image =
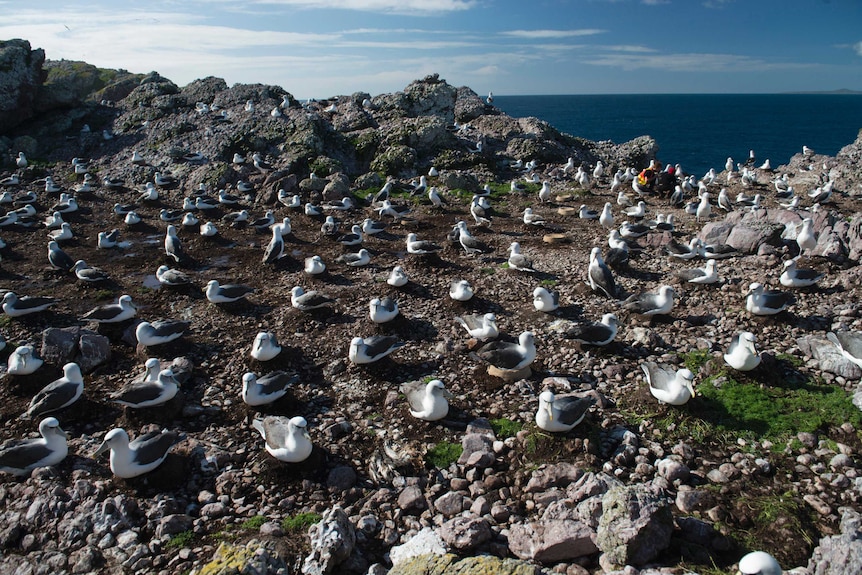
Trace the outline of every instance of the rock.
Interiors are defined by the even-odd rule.
[[[455,555],[448,554],[444,555],[419,555],[393,566],[387,575],[532,575],[549,575],[546,571],[534,565],[518,560],[500,558],[486,555],[474,557],[460,558]]]
[[[398,565],[414,557],[424,555],[444,555],[446,551],[445,543],[436,530],[426,526],[402,545],[392,547],[389,552],[389,556],[394,568]]]
[[[679,481],[685,482],[688,478],[690,471],[686,465],[672,458],[665,458],[656,462],[656,467],[658,474],[670,482]]]
[[[43,331],[42,336],[42,343],[41,356],[48,363],[56,365],[62,365],[74,360],[81,331],[81,328],[77,326],[72,326],[67,328],[49,328]]]
[[[552,464],[540,468],[533,472],[529,481],[525,489],[526,492],[533,492],[544,491],[552,487],[559,487],[564,488],[581,478],[584,474],[583,470],[570,463],[564,462]]]
[[[450,491],[438,498],[434,503],[434,508],[443,515],[448,518],[458,514],[464,509],[464,496],[459,493]]]
[[[332,469],[327,476],[326,485],[333,491],[340,492],[346,491],[355,485],[357,478],[355,470],[349,466],[339,466]]]
[[[591,555],[598,550],[595,541],[596,534],[586,524],[572,520],[544,520],[540,522],[531,522],[524,524],[516,524],[511,527],[509,537],[509,548],[518,558],[532,560],[547,564],[570,561],[584,556]]]
[[[111,357],[111,353],[110,340],[106,337],[88,330],[82,330],[78,342],[78,348],[79,354],[77,362],[84,373],[90,373],[97,367],[109,361]]]
[[[412,514],[416,514],[420,513],[428,507],[428,503],[424,496],[423,490],[418,485],[409,485],[402,490],[397,499],[398,505],[405,513]]]
[[[28,41],[19,39],[0,41],[0,133],[7,134],[15,127],[35,115],[35,103],[40,88],[46,76],[43,67],[45,60],[45,52],[41,49],[32,50]]]
[[[808,564],[808,571],[813,575],[855,575],[862,572],[862,515],[857,511],[846,507],[841,509],[840,535],[834,535],[821,538]]]
[[[173,514],[163,517],[160,521],[156,531],[156,536],[160,538],[166,535],[175,535],[182,532],[189,531],[192,527],[194,519],[190,516],[182,514]]]
[[[843,377],[847,379],[859,379],[862,375],[862,368],[851,362],[842,355],[838,348],[824,337],[816,335],[807,335],[796,339],[796,342],[801,352],[812,357],[819,362],[820,369]]]
[[[491,539],[492,535],[491,529],[488,521],[481,517],[457,517],[444,523],[439,529],[440,535],[445,543],[451,548],[463,552],[472,550]]]
[[[269,573],[286,572],[288,568],[284,561],[275,550],[272,542],[266,543],[251,539],[246,545],[236,545],[226,542],[220,543],[211,560],[195,572],[201,575],[227,575],[251,573]]]
[[[341,506],[337,506],[324,513],[320,522],[310,527],[309,532],[311,551],[302,564],[301,572],[305,575],[323,575],[335,572],[336,567],[347,560],[353,552],[356,542],[356,536],[354,528]]]
[[[652,560],[669,545],[674,526],[673,518],[669,505],[659,490],[651,486],[639,484],[628,486],[611,488],[602,499],[603,512],[597,532],[596,543],[611,564],[621,567],[625,565],[642,565]]]

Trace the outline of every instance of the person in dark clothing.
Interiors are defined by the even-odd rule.
[[[679,182],[673,166],[669,166],[665,171],[662,171],[657,174],[655,182],[655,190],[661,198],[666,198],[670,196]]]

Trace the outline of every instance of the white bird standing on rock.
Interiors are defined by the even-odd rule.
[[[817,238],[814,231],[812,218],[804,218],[802,222],[796,238],[797,243],[800,251],[800,255],[807,250],[809,253],[814,250],[817,244]]]
[[[607,230],[611,230],[614,226],[614,217],[612,211],[612,205],[610,202],[606,202],[603,208],[601,213],[598,218],[600,225]]]
[[[709,201],[710,194],[707,192],[703,192],[696,210],[696,220],[699,224],[703,219],[709,219],[711,212],[711,205]]]
[[[588,271],[588,279],[591,289],[596,292],[601,292],[607,297],[612,298],[616,298],[616,285],[611,271],[602,258],[600,248],[595,247],[591,249]]]

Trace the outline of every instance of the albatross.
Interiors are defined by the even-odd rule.
[[[239,301],[256,290],[252,287],[240,284],[230,284],[220,285],[218,280],[213,279],[208,282],[205,292],[208,301],[218,304],[223,303],[230,303]]]
[[[178,433],[171,431],[155,431],[144,434],[131,441],[127,432],[121,428],[114,428],[106,434],[102,443],[93,455],[94,459],[110,450],[110,469],[115,476],[125,479],[133,478],[154,470],[163,463],[172,447],[176,444],[179,439]]]
[[[316,290],[312,290],[307,292],[300,286],[294,286],[291,290],[291,303],[294,308],[307,312],[327,306],[334,304],[336,299]]]
[[[588,278],[591,289],[596,292],[600,292],[611,298],[616,298],[616,285],[611,271],[602,258],[601,253],[601,249],[597,247],[593,247],[590,254],[588,270]]]
[[[136,313],[136,308],[132,302],[131,296],[127,294],[123,294],[118,299],[116,303],[98,306],[89,311],[82,316],[82,320],[93,321],[100,323],[117,323],[125,321],[134,317]]]
[[[186,321],[176,320],[159,320],[161,321],[149,322],[143,321],[138,324],[135,331],[136,337],[139,343],[146,347],[167,343],[175,340],[182,336],[189,327],[190,323]]]
[[[780,283],[786,287],[808,287],[814,285],[823,278],[825,274],[816,270],[807,268],[797,268],[797,263],[795,258],[784,261],[784,269],[779,278]]]
[[[80,368],[77,363],[71,362],[64,365],[63,370],[63,376],[45,386],[33,397],[27,410],[20,418],[24,419],[30,419],[60,410],[70,405],[79,399],[83,391],[84,383]]]
[[[32,345],[23,345],[17,347],[9,356],[7,363],[7,373],[14,375],[28,375],[33,373],[44,364],[44,360],[36,355]]]
[[[259,406],[272,403],[284,396],[292,385],[299,380],[298,374],[277,370],[260,377],[251,372],[245,373],[242,378],[242,399],[248,406]]]
[[[399,387],[399,391],[405,394],[408,402],[410,412],[413,417],[427,421],[437,421],[446,417],[449,409],[448,399],[452,399],[452,394],[446,389],[444,383],[437,378],[427,382],[419,381],[405,382]]]
[[[601,346],[607,345],[615,339],[618,329],[618,319],[616,315],[612,313],[606,313],[602,317],[600,322],[595,323],[583,324],[574,326],[565,333],[565,337],[586,345]]]
[[[456,316],[455,321],[462,325],[471,337],[480,340],[488,340],[496,338],[500,333],[496,324],[496,316],[492,312],[479,315],[472,315]]]
[[[33,313],[41,312],[56,304],[57,300],[50,297],[39,296],[29,297],[25,296],[20,298],[13,292],[7,291],[3,298],[2,308],[5,314],[10,317],[18,317]]]
[[[695,394],[692,384],[695,375],[687,368],[677,370],[665,365],[660,365],[654,362],[646,362],[641,365],[652,395],[662,403],[678,406],[687,403]]]
[[[676,293],[673,287],[668,285],[664,285],[659,288],[658,293],[650,292],[646,292],[639,294],[634,294],[628,298],[623,303],[623,308],[634,313],[645,316],[663,315],[670,313],[674,305],[674,297]]]
[[[477,350],[476,355],[485,362],[499,369],[518,371],[527,367],[533,362],[536,356],[535,340],[533,332],[525,331],[520,334],[517,343],[498,341],[490,341]]]
[[[739,371],[749,371],[757,367],[761,362],[761,358],[755,348],[754,343],[756,338],[754,334],[747,331],[743,331],[733,336],[726,353],[723,356],[726,363],[733,368]]]
[[[790,293],[773,290],[766,290],[762,284],[756,282],[750,284],[748,293],[746,297],[746,308],[752,315],[775,315],[786,309],[792,302],[794,298]]]
[[[250,354],[255,359],[259,361],[268,361],[276,357],[282,350],[281,346],[278,343],[275,333],[261,331],[255,336]]]
[[[533,304],[536,310],[547,313],[555,311],[559,306],[559,293],[555,291],[553,293],[544,287],[540,286],[534,289],[533,294]]]
[[[394,336],[388,336],[376,335],[367,338],[355,337],[351,341],[348,353],[348,357],[351,362],[355,364],[366,364],[375,362],[390,354],[405,344],[399,340]]]
[[[382,298],[374,298],[369,301],[369,315],[371,320],[375,323],[385,323],[391,321],[399,314],[398,305],[396,301],[390,297],[386,296]]]
[[[289,418],[284,416],[268,416],[262,419],[253,420],[252,425],[261,435],[265,441],[265,448],[267,452],[278,460],[289,463],[298,463],[307,459],[313,451],[313,445],[307,430],[307,422],[301,415]]]
[[[67,435],[61,428],[58,420],[53,417],[45,417],[39,425],[40,438],[30,438],[9,442],[0,447],[0,471],[17,476],[25,476],[38,467],[46,467],[59,464],[68,455]]]
[[[535,421],[539,428],[551,432],[568,432],[581,422],[590,408],[596,401],[594,397],[580,397],[572,395],[562,396],[556,396],[551,390],[544,390],[539,397],[539,406],[535,415]]]
[[[111,395],[111,401],[135,409],[157,406],[166,403],[175,397],[179,389],[179,385],[171,369],[164,369],[159,371],[156,379],[131,382],[115,393]]]

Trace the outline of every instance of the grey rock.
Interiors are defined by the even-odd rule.
[[[551,464],[540,468],[533,472],[525,489],[526,492],[531,492],[544,491],[552,487],[559,487],[564,488],[581,478],[584,474],[584,471],[572,464],[565,462]]]
[[[311,551],[303,562],[301,572],[305,575],[323,575],[334,572],[336,568],[350,557],[354,550],[356,543],[356,536],[354,528],[343,509],[337,506],[323,514],[321,521],[310,528],[309,533]]]
[[[425,527],[403,544],[391,548],[389,554],[390,559],[394,567],[403,562],[413,557],[430,554],[437,555],[442,555],[446,553],[446,548],[443,540],[436,530],[429,527]]]
[[[641,485],[628,486],[611,488],[602,499],[603,512],[597,532],[596,543],[610,563],[618,566],[631,565],[642,565],[652,560],[669,545],[674,526],[673,518],[669,505],[660,490],[648,485]]]
[[[456,517],[442,524],[439,529],[440,536],[447,545],[451,548],[463,552],[471,550],[490,540],[492,536],[491,528],[487,520],[481,517]]]
[[[11,129],[32,117],[35,113],[34,105],[40,88],[45,78],[43,67],[45,60],[45,52],[41,49],[32,50],[28,41],[19,39],[0,41],[0,133],[8,134]]]
[[[415,485],[409,485],[402,490],[397,499],[398,506],[406,513],[411,514],[419,514],[429,506],[420,487]]]
[[[665,458],[656,462],[656,468],[659,475],[665,478],[668,482],[673,482],[678,480],[684,482],[689,478],[690,469],[686,465],[672,458]]]
[[[456,492],[447,492],[436,500],[434,503],[434,508],[443,515],[448,518],[458,514],[463,510],[465,497],[461,494]]]
[[[821,538],[808,564],[808,571],[813,575],[854,575],[862,572],[862,515],[857,511],[850,508],[841,508],[842,515],[840,525],[840,534]]]
[[[111,359],[111,353],[110,340],[106,337],[88,330],[82,330],[78,342],[78,349],[79,353],[78,360],[79,365],[84,373],[89,373],[97,367],[106,363]]]
[[[545,521],[513,525],[510,530],[509,541],[509,548],[518,558],[531,560],[546,564],[570,561],[584,556],[591,555],[598,551],[595,541],[596,534],[585,524],[578,521],[561,519]]]
[[[190,516],[182,514],[173,514],[162,518],[159,523],[156,530],[156,536],[158,537],[174,535],[190,530],[192,527],[194,519]]]
[[[357,480],[357,476],[355,470],[349,466],[338,466],[329,471],[326,482],[327,487],[337,492],[342,492],[354,486]]]
[[[816,335],[807,335],[796,339],[796,341],[801,352],[812,357],[819,362],[820,369],[843,377],[847,379],[859,379],[862,375],[862,369],[844,357],[835,345],[823,337]]]
[[[42,336],[42,345],[41,356],[46,362],[57,365],[62,365],[74,360],[78,345],[78,341],[82,330],[77,325],[65,328],[49,328],[43,331]]]

